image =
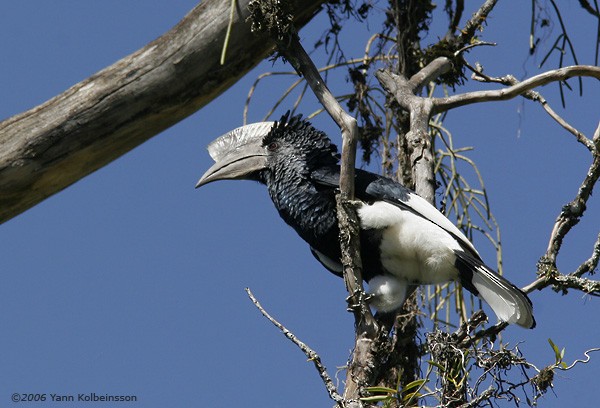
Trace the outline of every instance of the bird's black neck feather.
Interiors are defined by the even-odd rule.
[[[294,228],[303,239],[312,246],[317,248],[321,246],[322,240],[333,236],[336,240],[338,231],[337,222],[335,192],[333,188],[318,188],[316,184],[310,180],[309,171],[300,167],[302,163],[289,163],[285,166],[275,169],[278,173],[273,178],[266,174],[265,181],[271,198],[280,215],[288,225]]]

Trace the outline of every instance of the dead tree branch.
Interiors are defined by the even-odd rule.
[[[477,91],[455,95],[443,98],[433,98],[433,114],[447,111],[451,109],[475,103],[507,100],[521,95],[534,88],[558,81],[564,81],[573,77],[590,77],[600,79],[600,67],[581,65],[575,65],[545,72],[518,83],[512,86],[498,90]]]
[[[375,75],[385,90],[397,101],[400,106],[410,114],[410,131],[406,133],[416,193],[433,204],[435,191],[434,166],[433,153],[431,147],[431,137],[429,131],[429,123],[432,113],[432,99],[416,95],[428,82],[450,69],[450,62],[447,58],[443,57],[433,61],[408,80],[388,70],[378,70]]]
[[[0,123],[0,223],[8,220],[105,165],[201,108],[232,85],[270,52],[275,44],[266,35],[252,36],[245,20],[249,14],[247,8],[249,0],[241,0],[233,16],[227,45],[229,58],[220,66],[220,58],[230,19],[230,2],[207,0],[198,5],[171,30],[141,49],[79,83],[43,104]],[[295,24],[303,25],[312,19],[322,0],[300,0]]]

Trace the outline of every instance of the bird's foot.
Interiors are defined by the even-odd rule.
[[[348,306],[347,310],[350,312],[357,313],[357,312],[363,314],[364,312],[364,308],[368,308],[368,305],[374,296],[358,289],[354,294],[348,296],[346,299]]]

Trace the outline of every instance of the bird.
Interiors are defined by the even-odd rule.
[[[457,281],[470,292],[484,300],[492,309],[500,321],[528,328],[536,327],[532,303],[524,292],[485,264],[474,246],[458,227],[427,201],[408,188],[390,178],[360,169],[355,169],[355,200],[360,229],[359,235],[362,261],[363,279],[367,284],[369,304],[379,313],[393,313],[401,308],[411,287]],[[253,180],[265,185],[279,215],[308,244],[313,255],[326,269],[339,276],[343,276],[335,195],[339,191],[340,157],[336,146],[325,133],[317,129],[300,115],[291,116],[289,110],[280,120],[254,123],[239,127],[212,141],[207,149],[215,163],[201,176],[195,188],[220,180]]]

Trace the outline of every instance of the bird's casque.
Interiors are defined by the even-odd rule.
[[[475,248],[460,230],[433,206],[409,189],[388,178],[356,168],[355,183],[355,195],[360,204],[357,211],[361,226],[360,240],[364,279],[368,283],[372,306],[382,313],[392,312],[400,308],[404,302],[409,286],[458,281],[468,290],[488,303],[500,320],[529,328],[535,327],[531,301],[520,289],[485,265]],[[308,243],[313,254],[327,269],[338,275],[342,275],[335,196],[339,183],[339,157],[336,147],[326,135],[298,116],[290,117],[288,113],[277,122],[262,122],[240,127],[218,138],[209,145],[208,150],[215,163],[199,180],[197,187],[219,180],[230,179],[246,179],[258,181],[266,186],[272,200],[281,217]]]

